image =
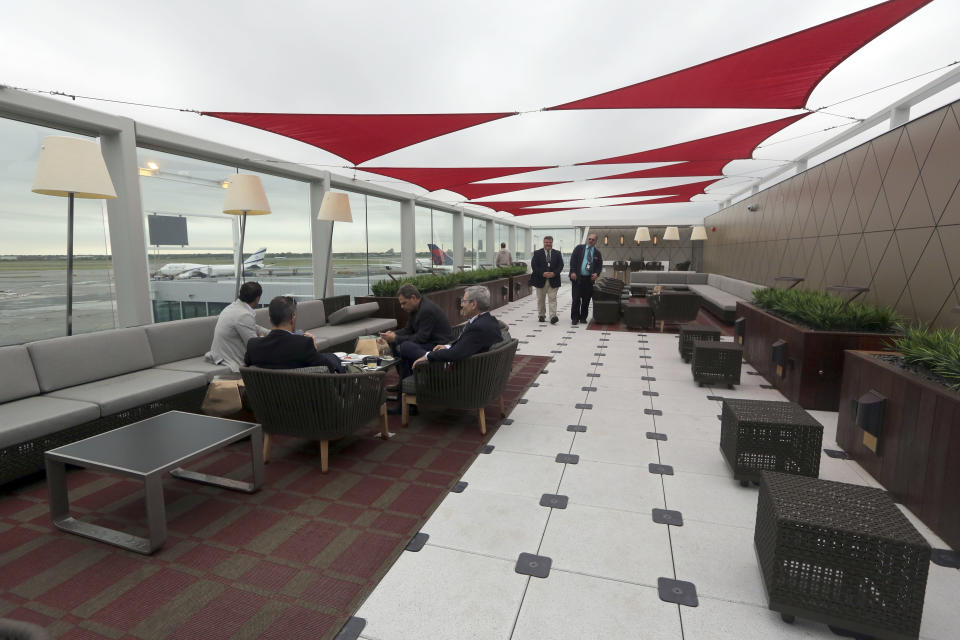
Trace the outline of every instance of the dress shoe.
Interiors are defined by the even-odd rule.
[[[559,320],[557,316],[553,316],[550,321],[551,324],[555,324],[558,323]]]
[[[578,326],[578,320],[574,319],[575,320],[572,320],[571,326]]]
[[[538,321],[542,323],[546,321],[545,316],[541,316],[543,315],[539,316]]]

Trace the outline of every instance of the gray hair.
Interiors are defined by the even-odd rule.
[[[490,294],[489,289],[485,286],[477,285],[469,287],[465,290],[465,295],[477,303],[478,309],[480,311],[488,311],[490,308]]]

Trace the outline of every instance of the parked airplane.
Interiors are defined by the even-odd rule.
[[[236,277],[236,268],[232,265],[216,265],[189,263],[169,263],[164,265],[157,271],[156,275],[172,279],[181,279],[215,277]],[[262,248],[249,255],[243,263],[243,269],[245,273],[251,270],[262,269],[266,248]]]
[[[428,243],[428,248],[431,254],[431,261],[420,258],[416,258],[416,273],[453,272],[453,259],[444,252],[441,248],[434,244]],[[393,263],[383,266],[387,272],[403,270],[401,263]]]

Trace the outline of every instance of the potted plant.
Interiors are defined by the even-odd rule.
[[[791,400],[807,409],[837,411],[843,367],[843,351],[849,349],[883,349],[897,336],[897,316],[893,309],[846,301],[835,295],[811,290],[757,289],[752,303],[737,303],[737,334],[744,347],[744,358],[773,386]]]
[[[895,351],[846,351],[837,430],[837,443],[892,494],[953,548],[960,548],[960,391],[960,333],[956,330],[934,330],[919,327],[905,329],[902,336],[894,340]]]
[[[407,314],[401,310],[397,301],[397,291],[401,285],[408,282],[416,286],[424,296],[434,302],[443,310],[452,325],[460,322],[459,310],[461,298],[466,287],[475,284],[483,284],[489,288],[491,293],[491,308],[502,306],[508,301],[510,277],[520,275],[526,270],[522,267],[502,267],[502,268],[465,271],[460,273],[422,275],[398,280],[382,280],[371,285],[373,296],[357,296],[354,301],[358,304],[369,302],[379,302],[379,310],[375,316],[395,319],[401,328],[406,324]]]

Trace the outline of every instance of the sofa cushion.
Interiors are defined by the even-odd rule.
[[[397,323],[395,319],[371,317],[363,320],[364,334],[372,335],[382,331],[396,329]]]
[[[143,327],[120,329],[49,339],[27,344],[41,391],[46,392],[122,375],[131,372],[153,367],[154,363],[148,339]]]
[[[752,283],[741,280],[731,278],[727,278],[727,282],[721,288],[725,291],[748,301],[752,299],[754,290],[761,287]]]
[[[324,303],[320,300],[311,300],[298,303],[296,312],[298,328],[318,328],[324,326],[327,322],[324,309]]]
[[[367,303],[345,307],[331,314],[328,320],[330,325],[339,325],[349,323],[366,318],[379,311],[379,303],[374,302]]]
[[[159,365],[154,368],[197,373],[203,373],[206,377],[208,381],[219,375],[224,375],[232,373],[229,367],[211,363],[200,355],[199,357],[189,358]]]
[[[5,403],[0,406],[0,449],[98,419],[101,415],[99,405],[72,400],[52,398],[47,396],[36,396]]]
[[[148,339],[155,364],[159,365],[195,357],[201,356],[211,348],[217,316],[193,318],[178,321],[157,323],[143,327]]]
[[[721,284],[727,277],[717,274],[709,273],[706,284],[717,288],[721,288]]]
[[[255,323],[258,325],[269,329],[272,326],[270,322],[269,315],[269,311],[267,307],[263,307],[255,310]]]
[[[161,369],[147,369],[54,391],[46,396],[94,403],[100,406],[101,415],[106,416],[180,393],[206,386],[208,380],[204,374]]]
[[[328,324],[327,326],[319,328],[315,332],[311,331],[315,338],[318,344],[318,350],[323,351],[326,345],[335,345],[359,336],[364,334],[362,326],[346,325],[336,325]]]
[[[742,299],[718,288],[707,285],[691,285],[690,290],[698,294],[702,299],[711,303],[723,309],[732,311],[736,309],[736,303]]]
[[[0,348],[0,403],[40,394],[40,389],[27,348],[23,345],[14,345]]]
[[[630,277],[630,285],[653,285],[658,283],[659,272],[651,271],[637,271],[635,272],[631,272]]]
[[[687,284],[687,273],[683,272],[663,272],[659,274],[658,284],[664,285],[665,284]]]
[[[702,273],[688,272],[686,281],[688,285],[704,285],[708,284],[708,274]]]

